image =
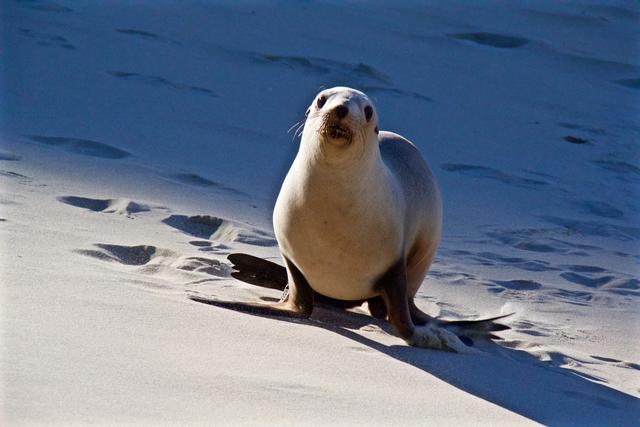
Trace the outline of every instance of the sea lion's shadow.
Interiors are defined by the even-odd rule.
[[[632,425],[640,419],[640,399],[586,379],[577,372],[556,367],[541,361],[526,352],[504,347],[490,340],[478,343],[479,354],[465,355],[412,347],[402,344],[389,346],[354,331],[373,326],[393,335],[388,323],[355,311],[341,311],[331,307],[317,307],[312,317],[305,320],[276,317],[253,313],[246,314],[282,321],[305,324],[331,331],[402,362],[409,364],[452,385],[461,390],[537,422],[547,425]],[[429,408],[417,408],[422,413]]]
[[[376,327],[391,335],[395,335],[388,322],[374,318],[357,310],[343,310],[324,304],[319,300],[310,319],[303,320],[252,313],[246,314],[308,325],[328,330],[350,339],[362,345],[415,367],[448,383],[461,390],[537,422],[548,425],[636,425],[640,419],[640,399],[587,379],[586,375],[572,370],[560,368],[539,360],[527,352],[506,347],[490,340],[477,341],[478,354],[466,355],[412,347],[404,344],[388,345],[365,336],[367,328]],[[264,288],[282,290],[286,285],[286,270],[278,264],[246,254],[232,254],[228,257],[236,271],[231,275],[240,281]],[[423,413],[429,408],[415,408]],[[430,392],[428,388],[414,392]]]

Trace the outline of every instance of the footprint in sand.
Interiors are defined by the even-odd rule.
[[[316,57],[296,56],[288,56],[257,53],[253,55],[255,61],[261,63],[267,63],[280,65],[292,69],[297,69],[307,74],[322,75],[332,74],[342,77],[342,81],[353,80],[357,81],[368,80],[380,83],[391,84],[391,78],[381,71],[370,65],[363,63],[351,63]]]
[[[559,234],[558,230],[550,229],[507,229],[505,230],[495,230],[487,232],[486,236],[504,245],[517,249],[525,251],[545,253],[555,253],[568,254],[582,256],[588,256],[591,252],[598,251],[602,251],[602,248],[595,246],[575,243],[549,236],[551,236]]]
[[[230,253],[231,249],[229,246],[222,244],[214,244],[210,241],[206,240],[195,240],[188,243],[199,248],[197,249],[202,252],[210,252],[221,255],[226,255]]]
[[[507,184],[515,185],[521,187],[538,189],[543,186],[548,186],[547,182],[537,179],[533,179],[521,177],[503,172],[489,167],[475,165],[455,164],[442,164],[441,167],[444,171],[453,172],[463,175],[475,178],[492,179]]]
[[[0,176],[8,178],[19,181],[19,182],[24,184],[29,183],[33,181],[33,178],[14,172],[6,170],[0,170]]]
[[[437,278],[451,285],[466,285],[479,282],[478,281],[475,276],[467,273],[459,272],[454,272],[442,271],[437,269],[433,269],[429,271],[429,276]]]
[[[102,250],[76,250],[75,252],[105,261],[115,261],[122,264],[139,266],[147,264],[156,256],[166,256],[173,255],[173,251],[164,250],[160,250],[154,246],[146,245],[126,246],[98,243],[94,245],[98,247]]]
[[[523,320],[519,320],[514,322],[510,325],[513,330],[520,333],[532,336],[543,337],[549,336],[550,334],[547,328],[544,328],[540,325],[529,321]]]
[[[526,38],[496,33],[482,32],[471,32],[469,33],[459,33],[447,34],[447,36],[455,39],[469,41],[482,45],[489,46],[494,48],[509,49],[522,47],[530,42]]]
[[[131,217],[134,213],[146,212],[150,211],[150,207],[147,205],[139,203],[126,199],[95,199],[76,196],[65,196],[57,198],[61,202],[73,206],[97,212],[110,213],[114,213]]]
[[[590,127],[572,123],[564,122],[559,122],[556,124],[560,127],[567,129],[584,131],[594,135],[605,135],[606,133],[605,129],[599,128]]]
[[[234,222],[220,218],[206,215],[191,216],[181,215],[171,215],[163,220],[164,223],[186,234],[203,239],[211,240],[223,243],[239,242],[251,245],[264,246],[276,246],[277,242],[273,238],[263,231],[256,229],[248,229]]]
[[[534,271],[538,272],[547,271],[556,271],[559,269],[554,267],[548,262],[539,260],[531,260],[519,257],[510,256],[506,256],[490,252],[480,252],[470,257],[470,259],[484,265],[492,266],[497,265],[505,265],[526,271]]]
[[[611,275],[600,276],[596,277],[592,276],[587,276],[582,274],[571,272],[565,272],[560,274],[561,277],[570,282],[582,285],[591,288],[599,288],[611,282],[615,277]]]
[[[47,12],[71,12],[74,10],[67,7],[58,4],[52,1],[42,0],[16,0],[18,4],[19,4],[23,7],[35,10]]]
[[[360,90],[370,95],[383,94],[387,94],[417,99],[428,102],[433,102],[433,99],[417,92],[412,91],[408,91],[395,88],[378,86],[361,86]]]
[[[628,79],[619,79],[614,82],[624,87],[637,90],[640,89],[640,78],[630,78]]]
[[[624,216],[624,212],[605,202],[598,201],[592,200],[584,200],[576,202],[576,204],[583,212],[596,216],[604,218],[619,218]]]
[[[247,194],[238,190],[225,186],[196,174],[190,173],[180,173],[178,174],[168,175],[167,177],[172,180],[174,180],[184,184],[200,187],[218,189],[228,193],[231,193],[239,195],[245,195]]]
[[[553,289],[548,292],[552,296],[556,299],[565,303],[581,306],[591,306],[594,296],[592,292],[584,291],[577,291],[562,289]]]
[[[628,275],[611,272],[598,267],[585,266],[579,265],[567,266],[569,271],[561,273],[560,277],[572,283],[621,295],[640,296],[640,280]]]
[[[229,265],[218,260],[204,257],[181,256],[173,251],[150,245],[142,245],[130,246],[99,243],[94,244],[99,250],[78,249],[73,252],[103,261],[114,262],[125,265],[142,267],[137,271],[144,274],[157,274],[164,275],[181,271],[185,272],[205,274],[219,278],[231,277],[232,270]]]
[[[158,42],[176,45],[180,45],[181,43],[177,41],[168,39],[151,32],[142,30],[127,28],[119,28],[115,30],[119,33],[123,34],[143,40]]]
[[[49,47],[47,46],[57,47],[69,50],[74,50],[77,48],[72,44],[70,43],[68,39],[62,36],[54,34],[47,33],[35,30],[26,28],[20,28],[19,31],[23,36],[31,39],[35,41],[37,45],[42,46]]]
[[[198,86],[180,83],[171,81],[161,76],[145,75],[133,72],[117,71],[109,71],[108,74],[112,76],[123,80],[132,81],[149,85],[168,88],[179,92],[199,94],[205,95],[213,97],[219,97],[213,91],[205,87]]]
[[[46,184],[35,184],[33,178],[16,172],[5,170],[0,170],[0,177],[8,178],[13,182],[17,183],[21,185],[29,186],[34,187],[46,187]]]
[[[495,280],[491,282],[492,285],[489,290],[494,293],[499,293],[503,292],[507,290],[518,291],[527,291],[536,290],[542,288],[541,284],[535,281],[531,280],[527,280],[517,279],[519,280],[495,281]]]
[[[20,156],[9,153],[8,152],[0,151],[0,160],[9,161],[17,161],[21,160],[21,157]]]
[[[42,144],[54,147],[72,153],[87,156],[109,159],[120,159],[132,155],[128,152],[107,144],[91,140],[70,137],[66,137],[33,135],[26,136],[33,141]]]
[[[640,168],[632,164],[623,161],[611,160],[593,160],[591,163],[608,171],[614,172],[616,178],[622,181],[636,184],[640,182]]]
[[[603,362],[607,364],[611,364],[620,367],[629,369],[640,370],[640,364],[621,360],[613,358],[595,355],[591,355],[590,357],[600,362]]]
[[[568,135],[563,138],[564,141],[574,144],[579,144],[577,145],[584,144],[589,144],[590,142],[589,140],[584,138],[571,135]]]
[[[613,238],[617,240],[626,241],[640,240],[640,228],[636,227],[605,223],[600,220],[596,221],[591,221],[551,216],[540,216],[542,220],[561,227],[566,231],[575,234],[585,236],[592,236]]]

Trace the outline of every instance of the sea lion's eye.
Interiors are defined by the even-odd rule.
[[[323,107],[327,100],[325,96],[320,96],[317,101],[317,106],[320,110]]]
[[[364,109],[366,121],[369,122],[371,119],[373,114],[373,110],[371,106],[366,106]]]

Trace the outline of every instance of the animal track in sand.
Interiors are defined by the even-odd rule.
[[[619,79],[614,82],[618,84],[625,87],[638,90],[639,88],[640,90],[640,78],[631,78],[629,79]]]
[[[132,246],[98,243],[93,245],[99,248],[99,250],[93,250],[79,249],[74,252],[104,261],[115,262],[125,265],[140,267],[139,272],[145,274],[159,274],[180,271],[192,273],[200,273],[221,278],[231,277],[231,269],[229,265],[218,260],[203,257],[181,256],[173,251],[149,245],[140,245]]]
[[[590,141],[584,138],[579,137],[571,135],[568,135],[563,138],[564,141],[574,144],[579,144],[577,145],[584,144],[588,144],[591,142]]]
[[[614,279],[614,276],[609,275],[597,277],[589,277],[578,273],[570,272],[565,272],[560,274],[561,277],[568,281],[588,287],[593,288],[598,288],[610,282]]]
[[[95,199],[76,196],[64,196],[56,198],[61,202],[72,206],[90,210],[96,212],[113,213],[130,216],[136,213],[150,211],[150,207],[147,205],[139,203],[126,199]]]
[[[505,281],[497,280],[490,282],[496,286],[489,289],[493,292],[501,292],[505,290],[527,291],[540,289],[542,286],[541,284],[535,281],[531,280],[509,280]]]
[[[159,36],[153,33],[147,31],[132,29],[116,29],[116,31],[125,34],[139,36],[146,38],[153,39],[157,39],[160,37]]]
[[[332,73],[341,76],[343,81],[349,79],[354,79],[358,80],[367,79],[381,83],[387,84],[391,83],[391,78],[379,70],[374,67],[364,63],[350,63],[323,58],[296,56],[288,56],[256,53],[255,56],[256,61],[283,65],[289,68],[301,70],[305,72],[310,72],[316,75],[324,75]]]
[[[161,76],[155,76],[139,74],[139,73],[119,71],[109,71],[108,74],[114,77],[125,80],[137,82],[154,86],[168,88],[179,92],[188,93],[200,94],[212,97],[219,97],[213,91],[205,87],[173,82]]]
[[[429,97],[413,91],[408,91],[390,87],[372,86],[361,86],[360,89],[364,92],[371,95],[380,94],[388,94],[418,99],[428,102],[433,102],[433,99]]]
[[[201,257],[188,257],[183,259],[183,261],[176,267],[182,270],[199,272],[221,277],[230,277],[231,271],[230,266],[217,260]]]
[[[0,170],[0,176],[16,180],[22,183],[29,183],[33,181],[33,178],[15,172],[4,170]]]
[[[225,192],[240,195],[245,195],[247,194],[238,190],[225,186],[196,174],[190,173],[177,173],[179,174],[168,175],[167,178],[189,185],[208,188],[213,188],[221,190]]]
[[[585,131],[591,134],[596,135],[605,135],[606,133],[605,129],[585,126],[577,124],[564,122],[558,122],[557,125],[563,128],[568,129]]]
[[[538,336],[545,337],[550,335],[549,330],[545,328],[538,324],[529,321],[523,320],[519,320],[514,322],[510,325],[514,331],[528,335],[533,336]]]
[[[531,260],[519,257],[509,256],[505,256],[490,252],[479,252],[481,253],[472,254],[471,259],[483,265],[493,266],[494,265],[505,265],[527,271],[554,271],[559,270],[546,261],[536,260]]]
[[[591,245],[579,244],[556,238],[551,236],[561,234],[561,230],[547,229],[508,229],[504,230],[493,230],[486,233],[488,237],[504,245],[512,247],[519,250],[544,253],[557,253],[570,254],[584,256],[589,255],[589,252],[602,250],[602,248]]]
[[[636,183],[640,182],[640,168],[632,164],[623,161],[611,160],[595,160],[590,162],[602,168],[615,173],[617,178],[624,181],[629,182]]]
[[[220,218],[206,215],[189,216],[183,215],[172,215],[162,220],[166,224],[177,229],[186,234],[200,238],[223,243],[239,242],[252,245],[263,246],[273,246],[277,245],[276,240],[266,233],[257,229],[247,229],[240,225],[234,222]]]
[[[43,0],[15,0],[23,7],[28,8],[40,11],[51,12],[71,12],[74,10],[67,7],[63,6],[51,1]]]
[[[54,34],[51,34],[31,29],[25,28],[20,28],[19,31],[24,37],[29,38],[35,41],[37,45],[42,46],[49,46],[58,47],[69,50],[74,50],[77,48],[70,43],[68,39],[62,36]]]
[[[594,288],[622,295],[640,295],[640,280],[628,275],[616,273],[595,267],[591,269],[583,268],[587,266],[569,266],[574,268],[560,274],[562,278],[572,283],[578,284],[590,288]],[[576,269],[575,267],[581,267]]]
[[[521,37],[507,35],[503,34],[484,32],[473,32],[469,33],[459,33],[447,34],[447,36],[455,39],[469,41],[479,44],[496,48],[507,49],[518,48],[530,43],[528,39]]]
[[[606,271],[605,269],[600,267],[588,265],[562,265],[560,267],[573,272],[580,273],[602,273]]]
[[[585,291],[577,291],[562,289],[554,289],[549,291],[549,294],[555,298],[569,304],[583,306],[590,306],[593,299],[594,298],[593,293]]]
[[[437,278],[442,280],[449,284],[454,285],[465,285],[471,283],[477,282],[476,277],[470,274],[461,272],[455,272],[441,271],[437,269],[433,269],[429,271],[429,276]]]
[[[7,152],[1,151],[0,152],[0,160],[9,161],[17,161],[21,160],[21,156],[15,155]]]
[[[566,218],[551,216],[540,216],[545,221],[564,228],[567,232],[584,236],[589,236],[606,237],[624,241],[640,240],[640,228],[635,227],[604,223],[601,221],[589,221]]]
[[[135,29],[127,28],[119,28],[115,30],[119,33],[144,40],[152,41],[171,44],[176,45],[180,45],[180,43],[174,40],[171,40],[154,33],[147,31]]]
[[[585,200],[577,202],[576,201],[576,205],[582,209],[586,213],[596,216],[604,218],[619,218],[624,216],[624,212],[605,202],[590,200]]]
[[[228,255],[231,249],[229,246],[222,244],[218,244],[214,245],[211,241],[203,240],[196,240],[188,242],[192,245],[198,247],[198,250],[204,252],[211,252],[217,254],[224,255]]]
[[[542,186],[546,186],[549,184],[544,181],[521,177],[503,172],[489,167],[475,165],[455,164],[450,164],[448,163],[440,165],[442,169],[449,172],[453,172],[470,177],[477,178],[492,179],[507,184],[515,185],[521,187],[537,189]]]
[[[72,153],[86,156],[110,159],[120,159],[132,155],[128,152],[107,144],[91,140],[70,137],[66,137],[34,135],[27,135],[28,138],[35,142],[54,147]]]

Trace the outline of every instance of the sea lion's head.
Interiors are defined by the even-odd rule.
[[[372,144],[376,143],[378,131],[375,107],[367,95],[360,91],[345,87],[336,87],[319,92],[309,107],[306,114],[306,121],[303,133],[303,144],[311,145],[311,149],[322,154],[326,159],[351,157],[362,154],[372,148]]]

